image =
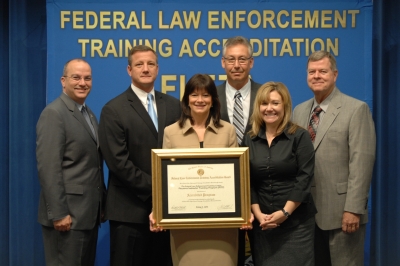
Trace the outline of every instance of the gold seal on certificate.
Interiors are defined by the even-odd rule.
[[[248,148],[221,148],[215,149],[204,148],[200,149],[152,149],[153,210],[156,224],[166,229],[171,228],[199,228],[212,227],[216,228],[227,227],[240,227],[249,222],[250,214],[249,171]]]

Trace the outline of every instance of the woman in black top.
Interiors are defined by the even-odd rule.
[[[259,88],[255,99],[253,113],[251,117],[252,129],[245,137],[243,145],[249,147],[250,155],[250,174],[252,211],[255,217],[251,234],[253,259],[256,266],[271,265],[314,265],[314,230],[315,222],[314,217],[316,210],[310,191],[311,182],[314,174],[314,149],[308,131],[291,122],[292,106],[289,91],[283,83],[268,82]]]

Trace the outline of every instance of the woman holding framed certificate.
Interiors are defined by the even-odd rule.
[[[255,98],[253,113],[251,117],[252,129],[244,138],[243,146],[249,147],[251,196],[252,211],[255,217],[253,224],[253,229],[250,235],[252,239],[252,254],[254,263],[259,266],[268,265],[294,265],[309,266],[314,265],[314,231],[315,221],[314,217],[316,210],[310,190],[314,172],[314,149],[308,131],[290,121],[292,109],[289,91],[283,83],[277,82],[268,82],[260,87]]]
[[[165,128],[164,132],[163,147],[167,149],[184,148],[221,148],[238,147],[235,129],[231,124],[220,119],[220,104],[216,87],[212,79],[208,75],[200,74],[196,74],[187,82],[181,104],[182,108],[182,112],[179,121]],[[212,265],[236,266],[238,254],[238,228],[209,228],[205,229],[171,229],[171,253],[174,266],[181,265],[195,266]],[[153,221],[152,216],[150,216],[150,230],[156,232],[161,228],[152,227]]]

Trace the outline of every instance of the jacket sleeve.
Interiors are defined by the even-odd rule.
[[[65,217],[69,214],[63,178],[63,173],[62,168],[64,151],[66,143],[65,125],[61,116],[56,110],[49,108],[45,108],[42,113],[38,121],[36,128],[37,137],[36,142],[36,153],[38,173],[40,184],[45,201],[48,215],[48,219],[53,221],[61,219]]]

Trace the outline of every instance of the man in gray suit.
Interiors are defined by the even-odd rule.
[[[105,190],[102,167],[103,163],[99,149],[97,138],[97,120],[92,112],[84,102],[91,90],[92,84],[91,68],[88,63],[81,59],[72,59],[65,64],[61,80],[63,91],[60,96],[46,107],[41,114],[36,127],[37,136],[36,149],[37,165],[41,189],[38,216],[38,221],[42,226],[46,265],[94,265],[97,244],[98,226],[102,217],[102,205],[105,195]]]
[[[374,125],[369,108],[366,103],[341,93],[335,84],[338,74],[335,58],[328,52],[318,50],[309,56],[307,67],[307,82],[314,94],[313,98],[297,106],[294,111],[293,120],[309,130],[314,145],[315,155],[315,184],[312,185],[311,190],[318,212],[316,216],[315,247],[315,265],[364,265],[364,239],[368,213],[367,204],[375,157],[375,151],[376,141]]]
[[[236,128],[238,144],[240,145],[244,135],[251,129],[250,120],[253,110],[253,104],[257,91],[261,85],[255,82],[249,78],[249,74],[254,65],[253,50],[252,46],[246,38],[241,36],[237,36],[228,39],[224,44],[223,49],[223,56],[221,60],[222,67],[224,68],[228,79],[222,84],[217,87],[218,94],[221,105],[221,119],[222,119],[233,124]],[[243,113],[243,124],[244,132],[240,132],[240,129],[235,125],[238,124],[234,120],[234,112],[236,96],[239,92],[240,94],[238,100],[242,103]],[[244,265],[245,255],[245,231],[239,231],[239,244],[238,265]]]

